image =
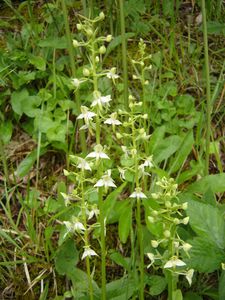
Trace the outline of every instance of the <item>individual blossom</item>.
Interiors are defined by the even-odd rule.
[[[130,198],[137,198],[138,199],[143,198],[147,198],[147,196],[143,193],[141,188],[140,187],[136,187],[138,188],[135,188],[135,190],[130,196]]]
[[[107,189],[109,187],[116,187],[116,186],[112,178],[111,177],[111,170],[108,170],[105,175],[103,175],[101,179],[97,181],[97,183],[93,186],[96,187],[105,187]]]
[[[87,107],[85,106],[81,106],[81,114],[76,118],[79,119],[84,119],[85,124],[88,125],[93,118],[94,117],[97,115],[93,112],[89,111]]]
[[[119,78],[119,76],[120,75],[116,74],[116,68],[114,67],[112,68],[111,68],[109,72],[106,73],[106,75],[108,78],[113,80],[113,83],[115,83],[115,79]]]
[[[186,263],[181,260],[176,256],[173,256],[164,266],[164,268],[172,268],[181,267],[186,265]]]
[[[90,153],[85,157],[88,158],[96,158],[96,162],[97,161],[101,158],[102,159],[110,159],[107,154],[106,155],[103,151],[103,149],[102,145],[99,144],[94,147],[94,151]]]
[[[155,260],[158,260],[162,258],[158,255],[156,255],[152,253],[148,253],[146,254],[147,256],[151,262],[147,267],[148,268],[149,268],[154,264]]]
[[[80,157],[78,157],[78,163],[77,168],[81,169],[82,171],[87,170],[91,171],[91,168],[89,163],[84,159]]]
[[[93,256],[98,256],[96,252],[89,247],[91,246],[85,246],[84,249],[84,251],[81,258],[82,260],[86,258],[87,257],[91,258],[89,257]]]
[[[108,96],[99,96],[98,98],[94,99],[91,105],[92,107],[96,107],[97,106],[101,111],[103,106],[108,106],[110,101],[112,100],[111,97],[111,95],[106,95]]]
[[[77,78],[73,78],[72,80],[72,84],[77,88],[79,88],[80,84],[81,84],[87,80],[81,80]]]
[[[126,170],[118,166],[119,167],[117,167],[120,174],[120,176],[121,180],[125,180],[126,178],[125,179],[125,174]]]
[[[185,276],[190,286],[191,286],[192,282],[193,275],[194,273],[194,269],[189,269],[186,273],[186,275]]]
[[[83,233],[85,231],[85,227],[84,226],[78,219],[79,218],[75,218],[71,221],[73,222],[65,221],[63,222],[65,225],[68,231],[73,232]]]
[[[113,129],[114,130],[115,130],[115,126],[117,125],[121,125],[122,123],[118,120],[117,119],[117,113],[115,112],[111,114],[110,117],[111,118],[106,119],[104,123],[105,124],[107,124],[112,125]]]
[[[90,212],[89,210],[88,212],[88,220],[92,219],[95,215],[97,219],[98,216],[99,214],[100,213],[98,208],[96,204],[92,205]]]

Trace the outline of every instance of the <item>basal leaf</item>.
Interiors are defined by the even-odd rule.
[[[193,230],[200,236],[211,242],[216,244],[221,249],[225,248],[225,222],[224,217],[222,213],[219,209],[219,207],[215,207],[209,204],[202,203],[197,201],[189,201],[188,209],[187,214],[190,218],[190,224]]]
[[[12,93],[11,100],[12,107],[14,112],[21,116],[23,114],[23,110],[24,106],[23,103],[29,98],[29,94],[27,90],[25,89],[20,90],[22,91],[16,91]]]
[[[45,71],[46,69],[46,62],[44,58],[40,56],[30,55],[29,60],[29,62],[33,65],[38,69],[42,71]]]
[[[189,241],[189,242],[192,246],[192,247],[189,253],[191,258],[187,259],[188,266],[200,272],[204,272],[209,273],[214,271],[219,268],[220,268],[222,262],[224,262],[225,258],[225,254],[223,249],[218,248],[218,246],[214,243],[209,241],[208,239],[200,237],[195,237],[195,238]]]
[[[126,243],[127,239],[129,235],[130,230],[132,221],[132,206],[130,205],[126,207],[125,208],[122,212],[119,219],[119,237],[122,243]]]
[[[71,268],[74,268],[77,263],[79,259],[79,255],[77,250],[75,246],[75,243],[73,239],[67,239],[59,248],[57,251],[55,259],[55,265],[57,272],[61,275],[66,275],[70,273]]]
[[[184,137],[181,143],[180,148],[177,153],[172,163],[169,173],[171,174],[177,171],[183,164],[187,158],[192,149],[193,144],[194,142],[193,133],[194,132],[190,131]]]
[[[196,182],[192,184],[188,187],[188,191],[193,192],[200,193],[204,193],[205,191],[205,187],[210,188],[213,193],[224,192],[225,190],[225,173],[221,173],[219,174],[215,174],[206,176]]]
[[[162,162],[162,161],[167,159],[176,152],[179,148],[181,143],[181,139],[179,136],[175,135],[173,135],[162,140],[159,144],[155,149],[153,153],[154,159],[155,162],[158,163]]]
[[[167,285],[167,283],[166,278],[161,276],[155,275],[150,275],[148,279],[148,283],[150,286],[150,292],[149,290],[150,295],[155,296],[160,295],[165,289]]]

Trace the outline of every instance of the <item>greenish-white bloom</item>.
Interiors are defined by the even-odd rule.
[[[84,119],[85,123],[85,124],[89,124],[89,122],[97,115],[93,112],[89,111],[87,107],[85,106],[81,106],[81,114],[76,118],[79,119]]]
[[[190,286],[191,286],[192,282],[193,275],[194,273],[194,269],[189,269],[186,274],[185,276]]]
[[[82,171],[87,170],[91,171],[91,168],[89,163],[84,159],[80,157],[78,157],[78,163],[77,168],[81,169]]]
[[[118,76],[120,75],[116,74],[116,68],[114,67],[115,68],[111,68],[110,71],[106,73],[106,76],[110,79],[116,79],[120,77]]]
[[[85,230],[85,229],[84,225],[80,222],[79,221],[77,218],[73,218],[75,219],[72,222],[66,221],[63,222],[65,225],[68,231],[73,232],[83,233]]]
[[[115,125],[121,125],[122,123],[118,120],[117,119],[117,113],[115,112],[111,114],[110,117],[111,118],[106,119],[106,122],[105,120],[104,124]]]
[[[135,198],[139,199],[143,198],[147,198],[147,196],[143,193],[141,188],[138,187],[134,189],[136,190],[130,195],[130,198]]]
[[[100,158],[103,159],[110,159],[107,154],[106,155],[103,151],[103,149],[102,145],[99,144],[94,147],[94,151],[90,153],[85,157],[88,158],[96,158],[97,162]]]
[[[94,256],[98,256],[96,252],[89,247],[91,246],[86,246],[88,247],[84,247],[84,251],[81,259],[83,260],[84,259],[87,257],[91,258],[89,257]]]
[[[108,96],[101,96],[93,100],[92,104],[90,105],[93,107],[98,106],[101,110],[103,105],[104,106],[109,105],[109,103],[112,99],[111,100],[111,95],[106,95]]]
[[[111,177],[111,170],[109,170],[106,172],[107,173],[103,175],[101,179],[97,181],[97,183],[93,186],[96,187],[106,187],[104,188],[112,187],[116,187],[116,186],[112,178]]]
[[[164,268],[172,268],[181,267],[186,265],[186,263],[181,260],[176,256],[173,256],[169,261],[168,260],[164,266]]]

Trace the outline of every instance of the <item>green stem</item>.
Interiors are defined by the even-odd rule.
[[[127,45],[125,33],[125,25],[124,6],[124,2],[123,0],[119,0],[120,14],[120,24],[121,28],[122,46],[122,56],[123,74],[124,93],[124,105],[127,110],[128,108],[128,76],[127,57]]]
[[[205,63],[205,69],[206,89],[206,149],[205,170],[205,175],[208,175],[209,171],[209,163],[210,143],[211,123],[211,103],[210,82],[209,64],[208,49],[208,41],[207,30],[206,15],[205,0],[201,1],[202,6],[203,26],[204,47]]]
[[[141,200],[138,196],[137,201],[137,211],[136,215],[137,229],[137,236],[139,248],[140,262],[139,262],[140,282],[140,290],[139,292],[140,300],[144,300],[144,256],[143,237],[141,221]],[[138,163],[138,159],[137,155],[138,151],[135,136],[135,122],[136,121],[132,120],[132,138],[133,148],[137,150],[137,152],[135,155],[135,184],[136,188],[139,188],[140,184],[139,183],[139,176]],[[132,117],[133,115],[133,107],[132,109]]]
[[[85,202],[84,191],[85,193],[84,185],[84,181],[85,177],[84,176],[84,172],[82,172],[81,187],[82,199],[81,203],[82,207],[82,217],[84,226],[86,230],[84,232],[84,242],[86,247],[90,246],[89,245],[88,228],[87,229],[86,213]],[[90,268],[90,259],[87,255],[86,260],[86,268],[88,277],[89,287],[89,292],[90,300],[92,300],[94,299],[93,292],[93,286],[91,273]]]
[[[101,298],[102,300],[106,300],[106,258],[105,239],[105,220],[103,206],[103,192],[102,188],[99,188],[98,195],[98,200],[100,215],[100,227],[101,245],[101,279],[102,283],[101,292],[102,290]]]
[[[5,155],[4,146],[2,141],[0,137],[0,156],[2,161],[3,167],[5,178],[7,180],[5,180],[8,185],[10,185],[9,176],[8,168],[7,164],[7,160]]]
[[[72,75],[75,79],[76,75],[76,70],[74,58],[74,51],[72,43],[72,39],[69,24],[69,18],[66,5],[65,0],[61,0],[62,7],[65,25],[66,34],[67,40],[69,57],[70,61],[70,64]],[[79,137],[80,137],[81,148],[83,153],[86,153],[87,151],[86,140],[84,131],[82,130],[80,133]],[[79,93],[76,93],[76,102],[78,110],[79,112],[81,104],[80,101]],[[82,126],[82,122],[80,119],[78,123],[80,128],[81,124]]]

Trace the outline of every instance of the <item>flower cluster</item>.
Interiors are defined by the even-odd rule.
[[[182,260],[181,255],[185,254],[189,257],[189,251],[192,246],[188,243],[184,242],[179,236],[177,232],[177,225],[182,224],[187,225],[189,221],[189,217],[184,217],[183,212],[188,208],[187,202],[179,204],[178,196],[177,185],[173,179],[164,177],[155,183],[159,189],[156,193],[152,193],[152,202],[155,203],[155,208],[150,210],[147,220],[150,230],[157,224],[160,224],[159,231],[156,239],[151,241],[151,247],[157,251],[155,252],[146,253],[151,262],[148,266],[149,267],[153,265],[156,259],[161,261],[163,267],[178,275],[185,275],[190,285],[191,284],[194,271],[186,268],[186,263]],[[164,250],[164,254],[156,249],[160,248],[163,249],[170,249],[170,251]]]

